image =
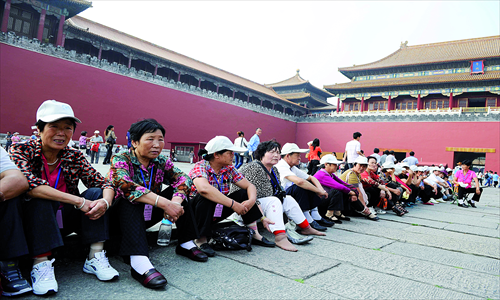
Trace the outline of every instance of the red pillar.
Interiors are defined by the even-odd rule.
[[[249,103],[249,100],[250,96],[248,94],[247,96],[247,103]]]
[[[66,36],[67,35],[63,34],[61,45],[61,47],[64,47],[65,43]]]
[[[216,91],[217,94],[219,91],[219,84],[217,84]]]
[[[450,93],[449,100],[449,109],[452,109],[453,107],[453,93]]]
[[[101,60],[102,52],[102,45],[100,45],[99,48],[98,56],[98,60]]]
[[[62,46],[63,44],[63,28],[65,20],[65,16],[63,15],[61,15],[59,21],[58,31],[57,35],[56,46]]]
[[[155,64],[154,75],[155,77],[157,75],[158,65],[159,64]]]
[[[235,99],[235,91],[234,89],[232,96],[233,99]]]
[[[419,92],[417,100],[417,110],[418,110],[422,109],[422,105],[421,96]]]
[[[46,9],[42,9],[39,21],[37,36],[37,39],[40,41],[42,41],[43,36],[43,32],[45,20],[46,14]]]
[[[392,99],[390,94],[389,96],[387,106],[387,111],[390,111],[392,108]]]
[[[337,113],[339,113],[340,105],[340,98],[338,98],[337,103]]]
[[[177,82],[180,82],[181,77],[181,73],[179,71],[178,76]]]
[[[361,104],[360,111],[363,112],[364,110],[364,97],[363,96],[361,100]]]
[[[202,87],[201,86],[201,79],[200,77],[198,84],[198,88]]]
[[[7,32],[8,22],[9,17],[10,13],[11,4],[11,0],[6,0],[4,8],[3,16],[2,20],[1,29],[2,32]]]
[[[345,109],[344,105],[345,105],[343,100],[341,106],[341,111],[344,112],[344,107]]]

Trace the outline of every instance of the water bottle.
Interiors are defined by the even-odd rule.
[[[160,228],[159,228],[157,244],[160,246],[168,246],[170,242],[171,238],[172,228],[172,222],[167,219],[163,219],[161,222]]]

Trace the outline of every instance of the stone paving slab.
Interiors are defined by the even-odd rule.
[[[209,259],[206,263],[194,262],[186,258],[177,256],[174,252],[174,247],[169,247],[164,250],[155,251],[155,264],[159,269],[164,270],[170,285],[178,289],[202,299],[324,299],[341,298],[321,290],[299,282],[267,271],[256,266],[242,263],[224,256],[236,257],[240,254],[222,254]],[[272,257],[268,251],[264,251],[259,255]],[[243,249],[241,254],[250,254]],[[287,253],[291,256],[298,253]]]
[[[352,299],[451,299],[455,300],[462,299],[484,299],[484,297],[479,297],[472,295],[461,293],[434,285],[419,282],[358,267],[347,264],[341,264],[339,266],[305,281],[305,284],[311,285],[327,291],[333,293]]]
[[[500,238],[500,232],[499,230],[495,228],[495,229],[480,227],[467,225],[459,224],[449,224],[442,229],[444,229],[455,232],[461,232],[470,234],[474,234],[480,236],[491,237],[496,238]]]
[[[367,235],[359,233],[342,230],[343,227],[346,222],[342,224],[336,224],[333,228],[329,228],[326,233],[327,235],[323,237],[316,237],[315,240],[318,239],[328,240],[336,242],[348,244],[368,248],[380,248],[390,244],[394,242],[393,240],[382,237]]]
[[[350,222],[341,229],[364,234],[378,236],[405,242],[431,246],[439,248],[460,251],[458,252],[471,253],[496,258],[500,258],[499,247],[498,248],[499,239],[482,237],[478,236],[462,234],[425,227],[408,225],[395,222],[383,222],[385,221],[374,222],[366,219],[356,218],[354,222]]]
[[[399,242],[395,242],[382,248],[381,251],[422,260],[441,264],[457,268],[467,269],[473,271],[487,273],[493,275],[500,276],[500,261],[496,259],[478,256],[467,254],[420,245]]]
[[[332,259],[347,262],[360,268],[375,271],[381,274],[390,274],[401,278],[405,278],[415,282],[423,282],[432,285],[438,285],[448,289],[478,296],[487,296],[490,298],[496,298],[500,297],[499,286],[499,278],[493,275],[462,269],[456,268],[422,260],[411,257],[407,257],[373,249],[367,249],[359,247],[347,245],[343,245],[322,241],[321,246],[304,250],[312,253]]]

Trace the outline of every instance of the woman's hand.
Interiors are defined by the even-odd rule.
[[[103,201],[107,201],[103,198],[100,199],[92,201],[87,200],[85,204],[87,205],[88,203],[89,210],[85,215],[89,217],[90,220],[96,220],[103,216],[106,213],[107,207],[106,203]],[[85,207],[85,205],[83,209],[82,207],[82,212]]]
[[[234,203],[233,201],[233,208],[232,206],[233,211],[240,215],[244,215],[248,212],[248,208],[242,204],[239,203],[235,201]]]
[[[274,224],[275,224],[272,220],[266,217],[261,221],[263,225],[268,231],[272,233],[272,232],[269,227],[269,225]]]
[[[182,206],[179,203],[173,202],[167,199],[163,198],[167,201],[162,201],[162,207],[164,211],[164,217],[168,219],[172,222],[176,222],[178,218],[184,214],[184,210]]]
[[[480,194],[480,190],[477,186],[476,189],[476,194],[480,195],[478,194]]]
[[[250,200],[246,200],[241,203],[241,204],[245,206],[248,209],[246,210],[250,210],[253,206],[255,203],[255,201]],[[233,206],[234,208],[234,205]]]

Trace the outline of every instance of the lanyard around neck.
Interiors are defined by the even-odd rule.
[[[219,190],[222,194],[223,190],[222,188],[223,182],[223,174],[221,174],[221,179],[220,184],[216,175],[212,173],[213,178],[215,179],[217,184],[219,188]]]
[[[54,188],[57,189],[58,183],[60,177],[61,171],[62,168],[59,165],[58,169],[59,167],[58,173],[56,179]],[[49,176],[48,176],[46,168],[45,167],[43,168],[46,178],[46,179],[49,183],[49,187],[50,185]]]
[[[153,164],[150,177],[149,185],[148,189],[151,190],[151,184],[153,180],[153,176],[154,166]],[[142,170],[140,167],[139,171],[140,170],[143,181],[144,187],[146,187],[146,183],[144,175]]]

